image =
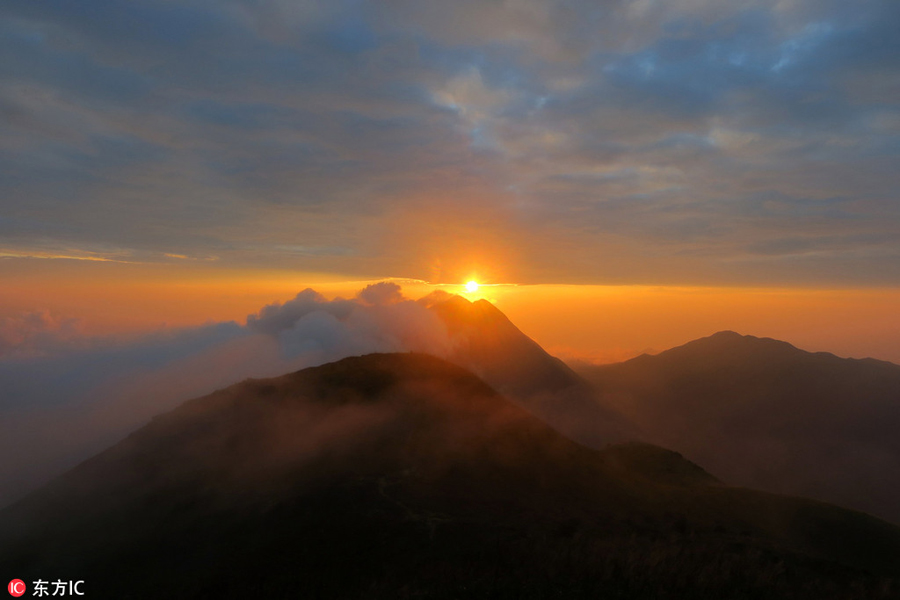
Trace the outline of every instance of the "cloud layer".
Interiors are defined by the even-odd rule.
[[[90,260],[185,261],[453,280],[478,261],[499,265],[507,281],[675,282],[895,284],[900,280],[900,207],[897,202],[900,137],[900,44],[895,31],[900,9],[895,1],[756,0],[738,3],[657,0],[453,2],[288,2],[283,0],[167,3],[118,0],[85,3],[10,0],[0,13],[0,256],[63,256]]]
[[[446,357],[452,342],[442,321],[422,304],[404,298],[396,283],[379,283],[363,289],[357,298],[328,300],[309,288],[286,303],[269,305],[249,317],[245,326],[233,322],[212,324],[190,329],[156,333],[125,341],[108,338],[94,338],[76,334],[72,325],[56,323],[49,315],[30,315],[0,323],[0,351],[0,415],[6,430],[0,441],[0,504],[7,503],[53,475],[100,450],[161,412],[167,411],[183,401],[250,377],[270,377],[350,356],[379,352],[419,351]]]

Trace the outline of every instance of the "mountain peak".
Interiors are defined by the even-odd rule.
[[[747,334],[743,334],[730,330],[723,330],[706,337],[694,341],[711,340],[722,342],[741,343],[776,343],[782,345],[793,346],[787,342],[768,337],[761,337]]]
[[[728,339],[735,340],[739,339],[750,338],[754,336],[747,336],[736,332],[732,330],[722,330],[707,337],[714,339]]]
[[[459,366],[428,354],[411,353],[377,353],[350,357],[334,362],[301,370],[285,377],[258,381],[264,386],[282,385],[300,389],[316,397],[348,397],[352,399],[369,401],[383,395],[386,391],[402,382],[419,382],[424,381],[451,386],[488,397],[497,395],[495,391],[475,375]]]
[[[481,328],[502,324],[518,331],[502,311],[485,299],[480,299],[473,301],[458,295],[451,295],[439,300],[430,302],[428,306],[439,315],[447,326],[452,334],[462,329]]]
[[[782,341],[723,331],[652,356],[646,355],[618,364],[587,367],[580,372],[609,398],[611,403],[641,428],[645,440],[680,452],[727,482],[770,491],[803,495],[846,505],[899,521],[900,511],[897,502],[900,484],[883,475],[896,470],[898,451],[896,425],[900,412],[900,366],[871,359],[849,359],[822,352],[809,352]],[[851,450],[864,443],[866,452]]]
[[[450,360],[473,371],[500,392],[574,439],[595,447],[635,437],[635,429],[622,416],[605,405],[590,385],[561,361],[547,353],[542,347],[516,327],[501,310],[485,299],[470,301],[464,297],[445,294],[431,294],[423,302],[443,321],[454,342]]]
[[[755,355],[762,354],[780,357],[797,356],[810,353],[797,348],[790,343],[766,337],[760,337],[742,334],[729,330],[724,330],[703,338],[696,339],[674,348],[667,350],[656,355],[661,358],[691,355],[696,355],[717,361],[722,355]]]

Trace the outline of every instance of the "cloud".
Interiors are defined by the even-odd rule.
[[[402,293],[401,288],[398,284],[391,282],[381,282],[369,285],[359,292],[359,297],[364,303],[375,306],[381,306],[393,304],[401,302],[405,299]]]
[[[8,428],[0,442],[0,453],[5,457],[0,470],[0,504],[6,503],[109,444],[161,412],[165,412],[181,402],[247,378],[274,376],[351,356],[380,352],[423,352],[447,357],[452,343],[443,322],[424,305],[404,298],[397,283],[385,282],[365,287],[354,300],[328,299],[308,288],[288,302],[268,305],[248,317],[245,326],[233,322],[215,323],[189,329],[155,332],[132,340],[86,336],[79,330],[78,321],[59,319],[45,312],[0,320],[0,416]]]
[[[376,4],[266,1],[168,4],[104,0],[103,10],[86,10],[79,3],[11,1],[0,10],[0,246],[70,256],[47,248],[119,248],[116,259],[164,260],[165,253],[216,258],[224,265],[428,278],[434,262],[465,270],[472,239],[498,240],[478,249],[481,261],[514,258],[519,281],[584,281],[777,283],[792,280],[798,267],[789,257],[769,265],[765,274],[734,265],[743,248],[783,237],[785,227],[807,235],[863,237],[900,234],[895,164],[900,130],[890,126],[900,109],[892,90],[899,73],[896,2],[878,0],[852,7],[846,3],[774,0],[733,3],[706,1],[535,1],[426,3],[395,0]],[[830,196],[845,196],[850,217],[812,221],[744,218],[757,194],[779,194],[812,201]],[[833,267],[809,270],[808,279],[822,283],[897,283],[890,257],[849,249]],[[693,252],[699,244],[708,248],[702,260]],[[426,224],[441,223],[444,235]]]
[[[256,314],[247,316],[247,327],[260,333],[277,334],[294,326],[297,321],[307,315],[316,311],[325,311],[337,317],[346,317],[354,308],[351,303],[343,300],[329,301],[312,289],[308,288],[301,292],[293,299],[283,304],[274,304],[265,306]]]
[[[66,348],[78,347],[83,340],[78,319],[58,319],[46,311],[36,311],[13,317],[0,318],[0,359],[14,357],[34,357],[56,352]]]
[[[421,304],[403,298],[400,286],[392,282],[383,282],[366,286],[353,301],[340,298],[327,300],[312,289],[306,289],[289,302],[269,305],[247,318],[247,328],[277,338],[285,359],[292,360],[302,357],[307,364],[329,362],[346,356],[382,352],[420,351],[442,356],[447,354],[450,344],[446,329],[438,317]]]

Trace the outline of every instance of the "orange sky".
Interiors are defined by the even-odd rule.
[[[602,362],[624,359],[648,350],[658,351],[725,329],[786,340],[806,350],[833,352],[841,356],[874,357],[900,363],[900,289],[817,289],[570,285],[506,285],[483,286],[470,298],[486,297],[504,311],[521,329],[553,353],[564,358],[580,357]],[[234,320],[241,321],[267,303],[289,299],[308,286],[328,296],[352,296],[369,281],[343,276],[283,271],[245,271],[204,268],[31,259],[0,261],[0,318],[43,309],[60,318],[79,317],[85,333],[134,333],[166,327],[188,326],[211,321]],[[439,287],[421,282],[399,280],[407,296],[417,298]],[[447,291],[464,292],[461,286],[439,286]]]
[[[328,296],[353,293],[365,283],[391,276],[453,285],[476,275],[485,281],[529,284],[484,290],[521,328],[554,353],[606,360],[669,347],[725,328],[785,339],[801,347],[900,360],[897,301],[900,293],[900,95],[900,53],[893,44],[900,2],[647,2],[445,2],[299,3],[274,0],[191,3],[191,10],[174,10],[169,2],[136,3],[110,0],[110,10],[93,10],[89,2],[5,2],[0,100],[0,318],[47,308],[58,318],[79,317],[87,333],[136,332],[244,316],[311,285]],[[433,289],[421,284],[406,290],[411,298]]]

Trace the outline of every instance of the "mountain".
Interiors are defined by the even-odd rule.
[[[727,487],[675,452],[635,442],[596,451],[567,439],[460,367],[426,355],[392,354],[355,357],[273,379],[248,381],[186,403],[0,513],[0,572],[25,580],[85,580],[82,590],[93,598],[547,598],[890,598],[900,582],[900,528],[863,514],[815,502]]]
[[[437,314],[446,325],[451,336],[459,341],[454,358],[473,364],[474,368],[487,381],[493,383],[500,392],[517,396],[525,396],[533,394],[535,390],[558,391],[585,383],[582,379],[562,361],[550,355],[522,332],[498,309],[491,303],[483,299],[472,301],[457,295],[452,295],[441,301],[429,303],[430,309]]]
[[[598,448],[610,443],[621,442],[636,438],[639,431],[621,414],[606,404],[592,386],[562,361],[552,356],[515,326],[503,313],[487,300],[481,299],[473,302],[461,296],[437,293],[420,300],[443,320],[455,345],[448,359],[477,374],[502,394],[514,400],[573,439]]]
[[[871,359],[845,359],[826,353],[808,353],[782,341],[722,332],[652,356],[644,355],[623,363],[580,368],[580,372],[600,389],[605,399],[639,426],[647,441],[677,450],[729,483],[783,493],[812,497],[859,509],[900,523],[900,400],[900,366]]]

